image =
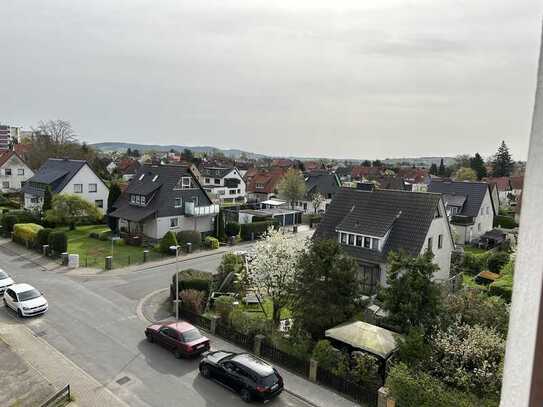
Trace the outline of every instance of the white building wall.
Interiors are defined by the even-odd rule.
[[[144,234],[156,239],[161,239],[168,231],[172,231],[175,233],[188,230],[196,230],[202,233],[210,232],[213,231],[214,223],[214,216],[191,217],[185,216],[172,216],[170,217],[162,217],[146,222],[144,226]],[[178,218],[178,223],[176,227],[170,227],[172,218]],[[146,225],[151,222],[154,225]]]
[[[210,193],[214,193],[221,202],[231,202],[239,198],[246,198],[246,183],[240,173],[236,168],[231,171],[223,178],[219,178],[200,176],[199,180],[205,190],[209,191]],[[224,185],[225,182],[225,178],[234,178],[239,180],[240,182],[236,188],[229,188]],[[214,183],[215,179],[221,180],[219,184]],[[236,191],[233,193],[230,191]]]
[[[0,170],[0,187],[2,192],[8,192],[11,190],[20,190],[22,185],[20,184],[33,176],[34,172],[20,159],[16,156],[12,156],[2,167]],[[6,175],[6,169],[11,169],[11,175]],[[21,170],[24,174],[19,174]]]
[[[76,195],[94,204],[96,200],[102,200],[103,204],[102,213],[107,209],[107,202],[109,190],[105,184],[86,163],[63,189],[60,193],[72,194]],[[83,193],[75,193],[74,186],[76,184],[83,184]],[[97,192],[89,192],[89,184],[97,184]]]

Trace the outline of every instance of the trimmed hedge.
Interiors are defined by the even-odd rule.
[[[163,237],[160,241],[159,248],[159,250],[163,253],[171,253],[170,247],[173,246],[177,246],[177,241],[176,236],[172,231],[168,231]]]
[[[37,236],[37,241],[40,246],[47,245],[49,244],[49,238],[50,232],[51,234],[53,230],[49,228],[44,228],[40,230],[39,229]]]
[[[179,291],[187,289],[193,289],[206,292],[206,296],[209,292],[211,287],[212,279],[212,274],[210,273],[193,269],[188,269],[179,271]],[[172,276],[172,282],[170,286],[170,294],[171,298],[175,298],[175,284],[176,278],[175,273]]]
[[[178,232],[176,236],[178,244],[184,249],[186,248],[186,243],[191,243],[193,249],[198,249],[201,245],[201,239],[202,241],[201,233],[197,231],[182,231]]]
[[[205,247],[209,248],[210,249],[218,249],[219,247],[219,240],[216,238],[211,236],[207,236],[205,239]]]
[[[7,215],[3,215],[1,219],[1,223],[4,233],[9,236],[9,235],[13,230],[14,225],[17,223],[17,218],[15,215],[9,214],[5,214]]]
[[[257,222],[246,224],[242,224],[240,230],[240,234],[242,239],[247,241],[251,239],[253,233],[255,239],[260,237],[267,232],[267,230],[271,227],[278,230],[279,224],[277,221],[265,221],[261,222]]]
[[[48,243],[51,249],[56,253],[63,253],[67,251],[68,241],[66,233],[61,231],[52,231],[48,237]]]
[[[34,242],[37,240],[38,232],[44,228],[40,225],[32,223],[19,223],[14,225],[13,231],[14,237],[21,239],[27,242]]]
[[[240,231],[240,227],[239,223],[235,222],[228,222],[225,227],[225,232],[228,237],[233,237],[238,235]]]

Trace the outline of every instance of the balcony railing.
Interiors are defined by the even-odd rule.
[[[195,206],[194,202],[185,202],[185,216],[194,216],[198,217],[203,216],[215,215],[219,213],[219,205],[215,204],[210,205],[206,206]]]

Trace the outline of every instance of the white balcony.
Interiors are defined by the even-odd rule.
[[[194,202],[185,202],[185,215],[188,216],[197,216],[195,217],[215,215],[219,213],[219,208],[220,208],[218,204],[214,204],[207,206],[195,206]]]

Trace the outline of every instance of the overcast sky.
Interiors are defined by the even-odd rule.
[[[192,145],[209,145],[277,155],[316,156],[346,158],[374,158],[443,155],[480,152],[488,156],[504,138],[516,159],[526,158],[534,93],[543,2],[534,0],[288,0],[281,2],[267,0],[227,1],[189,0],[153,1],[1,0],[0,5],[0,88],[0,121],[29,127],[44,119],[68,119],[83,140]]]

